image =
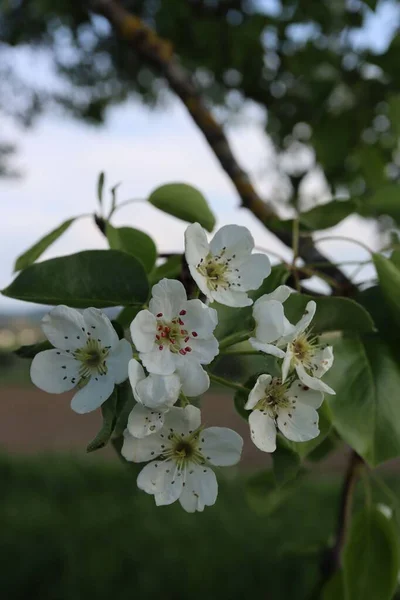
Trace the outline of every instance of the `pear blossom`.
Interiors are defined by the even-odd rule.
[[[60,304],[42,318],[42,329],[47,338],[55,348],[38,353],[33,359],[30,372],[33,383],[42,390],[51,393],[62,393],[77,387],[78,389],[71,402],[71,408],[78,413],[86,413],[97,409],[112,393],[115,385],[123,382],[128,377],[128,364],[133,355],[130,343],[124,339],[120,340],[107,316],[97,308],[87,308],[82,312]]]
[[[308,302],[304,314],[296,325],[292,325],[284,315],[283,302],[289,297],[291,290],[285,286],[280,286],[275,292],[262,297],[254,304],[253,315],[256,322],[255,337],[250,338],[251,345],[256,349],[283,359],[282,370],[282,380],[285,381],[289,373],[295,370],[300,381],[309,388],[331,394],[335,394],[334,390],[325,383],[321,381],[321,377],[331,368],[334,359],[332,346],[321,344],[318,337],[306,332],[316,312],[316,303],[312,301]]]
[[[210,363],[218,353],[218,342],[213,334],[218,321],[216,311],[197,299],[188,300],[184,286],[179,281],[163,279],[152,288],[152,298],[149,303],[149,309],[140,311],[131,324],[131,334],[132,340],[138,351],[140,359],[149,373],[160,375],[170,375],[176,372],[181,380],[183,393],[189,396],[195,396],[204,392],[209,386],[209,377],[201,365]]]
[[[129,363],[128,369],[130,382],[132,389],[134,398],[137,403],[129,414],[127,428],[130,434],[135,437],[141,438],[151,434],[161,429],[164,424],[165,415],[178,399],[180,394],[181,384],[178,374],[173,374],[165,376],[151,374],[146,377],[144,370],[138,361],[132,359]]]
[[[218,491],[218,483],[211,466],[230,466],[236,464],[240,459],[243,443],[242,438],[234,431],[226,428],[212,427],[205,429],[201,426],[201,414],[199,408],[189,405],[184,408],[172,407],[165,416],[164,427],[157,432],[141,439],[132,436],[126,429],[121,453],[128,461],[139,462],[150,461],[139,474],[137,484],[140,489],[155,496],[156,505],[168,505],[178,500],[183,508],[188,512],[203,511],[205,506],[210,506],[215,503]]]
[[[247,295],[248,290],[258,290],[263,280],[271,273],[271,266],[268,257],[264,254],[251,254],[254,247],[254,239],[246,227],[235,225],[227,225],[218,230],[212,240],[208,243],[205,231],[197,222],[187,228],[185,234],[185,254],[191,275],[200,289],[210,301],[214,301],[233,307],[241,307],[251,305],[253,301]]]
[[[276,448],[276,442],[277,428],[288,439],[295,442],[303,442],[313,439],[319,435],[318,421],[319,417],[317,410],[323,402],[323,396],[322,392],[310,389],[297,379],[290,383],[266,374],[259,376],[255,385],[249,395],[245,408],[252,411],[249,417],[250,432],[253,443],[261,450],[267,452],[274,452]]]
[[[295,326],[291,324],[285,316],[283,303],[288,299],[293,290],[287,286],[283,285],[277,288],[271,293],[262,295],[254,304],[253,311],[253,317],[256,323],[255,332],[255,337],[252,337],[248,340],[255,349],[284,359],[285,353],[281,348],[290,335],[295,330]]]

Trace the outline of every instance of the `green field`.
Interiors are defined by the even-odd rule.
[[[12,458],[4,456],[0,459],[1,586],[2,598],[9,600],[116,600],[130,598],[145,600],[162,598],[168,600],[216,598],[223,600],[258,598],[265,600],[308,599],[318,577],[320,550],[333,533],[339,486],[330,479],[305,479],[300,494],[295,494],[284,506],[269,516],[259,516],[248,507],[245,494],[245,478],[221,482],[218,504],[201,514],[188,515],[177,506],[155,508],[152,498],[136,490],[133,471],[121,464],[93,464],[87,459],[76,460],[60,456],[36,458]]]

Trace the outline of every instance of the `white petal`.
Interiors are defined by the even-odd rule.
[[[54,347],[66,350],[74,350],[85,345],[87,340],[85,329],[85,325],[82,314],[76,310],[63,305],[59,305],[53,309],[46,315],[42,318],[42,329],[47,338]]]
[[[250,415],[249,422],[251,437],[254,444],[261,450],[265,452],[274,452],[276,448],[276,428],[274,420],[267,414],[259,410],[254,410]]]
[[[281,285],[272,292],[261,297],[260,296],[260,301],[261,299],[270,300],[275,300],[281,302],[279,303],[284,303],[288,298],[294,291],[294,290],[289,287],[285,285]]]
[[[165,437],[161,437],[161,432],[157,432],[153,434],[140,439],[132,436],[127,429],[124,432],[124,440],[121,452],[122,455],[126,460],[134,462],[143,462],[152,460],[162,454],[163,448],[160,446],[165,445]]]
[[[163,475],[166,470],[171,468],[171,461],[160,461],[154,460],[145,466],[138,475],[137,482],[138,488],[149,494],[154,494],[162,490],[163,480]]]
[[[209,252],[209,246],[205,230],[201,227],[199,223],[195,223],[188,226],[185,232],[185,255],[188,265],[192,265],[196,266],[202,258],[204,259]]]
[[[98,375],[92,376],[88,383],[75,394],[71,402],[71,409],[78,413],[82,414],[90,412],[100,407],[109,397],[113,391],[115,383],[113,377],[108,373],[104,375]]]
[[[283,335],[285,330],[284,313],[283,304],[275,300],[262,300],[263,297],[255,302],[253,310],[253,316],[256,323],[255,336],[260,342],[267,343],[271,343],[280,339]]]
[[[135,391],[138,383],[146,378],[146,375],[143,368],[140,363],[136,359],[131,359],[128,365],[128,372],[130,384],[136,400],[139,401],[135,394]]]
[[[177,371],[182,383],[182,391],[186,396],[193,397],[198,396],[204,393],[209,389],[210,383],[209,377],[207,373],[197,361],[188,358],[177,367]]]
[[[302,364],[298,362],[296,365],[296,371],[299,378],[304,385],[314,390],[316,390],[333,395],[337,393],[320,379],[310,376],[305,370]]]
[[[201,442],[202,453],[211,464],[217,466],[230,466],[239,462],[241,455],[243,444],[243,440],[240,435],[230,429],[222,427],[212,427],[206,429],[202,432],[200,438]]]
[[[189,263],[189,270],[192,277],[196,283],[200,290],[207,298],[212,299],[211,291],[208,286],[208,279],[198,271],[196,267]]]
[[[156,506],[169,505],[176,501],[182,493],[183,487],[183,473],[172,461],[169,468],[163,470],[157,481],[158,490],[154,493]]]
[[[216,291],[213,290],[211,294],[214,301],[218,302],[227,306],[234,307],[242,307],[249,306],[254,302],[248,297],[247,292],[235,291],[231,288],[224,289],[220,285]]]
[[[249,338],[250,343],[254,349],[261,351],[267,354],[270,354],[279,358],[284,358],[285,352],[276,346],[271,344],[265,344],[259,341],[255,338]]]
[[[241,289],[242,291],[257,290],[261,285],[264,279],[270,275],[271,269],[271,265],[268,257],[264,254],[252,254],[247,260],[240,265],[239,270]]]
[[[173,407],[166,413],[165,420],[165,431],[169,433],[171,429],[181,435],[186,435],[187,433],[195,431],[201,425],[201,414],[200,410],[192,405],[189,405],[184,408]]]
[[[91,307],[84,310],[83,313],[83,318],[85,322],[86,331],[89,336],[99,341],[103,348],[109,346],[114,349],[117,345],[119,340],[116,332],[107,316],[99,309]]]
[[[261,399],[265,397],[267,388],[270,384],[272,379],[271,375],[265,374],[261,374],[258,378],[255,385],[248,396],[248,400],[244,408],[251,411]]]
[[[215,255],[219,255],[223,248],[226,247],[225,257],[233,257],[233,255],[243,258],[247,255],[249,255],[254,247],[254,240],[250,232],[246,227],[235,225],[226,225],[217,231],[210,243],[211,252]]]
[[[313,358],[312,362],[313,366],[313,373],[314,377],[320,378],[330,369],[332,365],[334,360],[333,349],[330,345],[318,351]]]
[[[128,365],[132,358],[132,350],[131,345],[125,338],[117,341],[116,347],[112,350],[106,359],[106,366],[108,367],[110,374],[114,379],[115,383],[119,384],[126,380],[128,376]]]
[[[177,374],[173,374],[165,376],[150,374],[148,377],[138,382],[134,391],[134,395],[136,400],[145,406],[151,409],[164,408],[171,407],[177,400],[179,396],[181,387],[181,382],[179,377]]]
[[[288,344],[282,365],[282,382],[284,383],[291,369],[293,357],[294,356],[290,346]]]
[[[305,312],[301,318],[294,327],[294,330],[285,336],[285,341],[294,340],[300,334],[305,331],[311,322],[315,314],[316,310],[316,305],[315,301],[309,301],[306,306]]]
[[[51,393],[61,393],[73,389],[77,384],[80,378],[79,374],[80,362],[75,360],[72,356],[64,352],[52,349],[38,353],[34,358],[31,365],[30,373],[32,381],[36,386],[45,391]]]
[[[318,421],[319,417],[317,411],[312,407],[297,401],[296,404],[290,408],[280,410],[277,420],[278,427],[285,437],[290,440],[296,442],[304,442],[313,439],[319,435]]]
[[[196,511],[203,511],[205,506],[211,506],[215,504],[218,492],[218,483],[214,472],[209,468],[205,466],[194,465],[190,465],[186,471],[185,486],[179,499],[181,505],[187,512],[192,513]]]
[[[324,399],[324,396],[322,392],[310,389],[298,380],[295,380],[287,392],[287,397],[292,400],[303,403],[316,409],[320,407]]]
[[[139,356],[144,366],[148,372],[160,375],[170,375],[175,371],[177,362],[183,356],[171,353],[167,345],[161,351],[158,346],[154,346],[154,349],[150,352],[145,353],[141,352]]]
[[[157,324],[157,321],[154,315],[148,310],[144,310],[139,312],[131,323],[130,330],[133,343],[139,352],[150,352],[153,348],[155,344],[155,340]]]
[[[208,338],[213,335],[212,334],[218,323],[218,316],[216,310],[207,306],[197,298],[194,300],[189,300],[184,304],[183,309],[187,312],[180,317],[184,325],[182,325],[188,332],[191,336],[193,331],[198,335],[195,337]]]
[[[143,438],[160,430],[164,424],[164,411],[159,411],[148,408],[139,403],[133,407],[133,408],[128,417],[127,429],[131,435],[137,438]]]
[[[212,336],[212,338],[206,340],[197,338],[191,338],[188,343],[188,345],[191,349],[190,357],[195,360],[202,364],[208,364],[218,355],[219,351],[219,344],[216,338]]]
[[[178,281],[165,278],[152,287],[152,298],[149,304],[149,310],[155,315],[161,314],[165,320],[169,321],[178,315],[187,299],[186,291],[182,283]]]

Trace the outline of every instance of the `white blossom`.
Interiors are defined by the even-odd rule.
[[[281,379],[271,377],[271,375],[264,374],[259,376],[254,387],[250,393],[245,408],[252,411],[249,417],[249,422],[251,438],[255,445],[261,450],[267,452],[274,452],[276,448],[276,440],[277,428],[288,439],[295,442],[303,442],[313,439],[319,435],[318,421],[319,417],[317,410],[323,402],[323,393],[304,386],[298,379],[290,383],[283,383]]]
[[[160,375],[168,375],[177,372],[182,382],[182,392],[189,396],[195,396],[203,393],[209,388],[209,377],[201,365],[210,363],[218,353],[218,342],[213,334],[218,321],[216,310],[208,307],[198,299],[192,300],[187,300],[186,292],[182,284],[175,280],[164,279],[152,287],[152,298],[149,304],[149,310],[140,311],[131,324],[131,334],[133,342],[139,352],[139,356],[144,366],[148,372]]]
[[[129,414],[127,428],[130,434],[135,437],[141,438],[151,434],[159,430],[164,424],[165,415],[178,399],[180,394],[181,384],[178,374],[173,374],[165,376],[151,374],[146,377],[144,370],[138,361],[132,359],[129,363],[129,378],[133,393],[134,398],[137,403]]]
[[[254,241],[252,235],[246,227],[235,225],[227,225],[218,230],[212,240],[208,243],[205,231],[197,222],[188,227],[185,233],[185,253],[190,272],[201,291],[212,301],[234,307],[247,306],[253,304],[246,292],[258,289],[263,281],[271,272],[271,266],[268,257],[263,254],[251,254],[254,247]]]
[[[34,358],[31,365],[31,379],[36,386],[49,393],[62,393],[78,387],[78,391],[72,399],[71,406],[75,412],[86,413],[97,409],[112,393],[115,385],[123,382],[128,377],[128,364],[132,356],[131,346],[126,339],[120,340],[110,321],[103,312],[95,308],[88,308],[81,312],[63,305],[60,305],[51,310],[42,320],[42,328],[47,338],[55,348],[38,353]]]
[[[285,286],[280,286],[275,292],[262,297],[254,304],[253,315],[256,323],[255,336],[249,340],[252,346],[256,349],[283,359],[282,372],[284,382],[287,377],[294,369],[302,383],[312,389],[321,391],[330,394],[335,394],[334,390],[325,383],[321,381],[321,377],[331,368],[334,359],[332,346],[321,344],[318,337],[306,332],[315,314],[317,304],[313,301],[308,302],[304,314],[296,325],[292,325],[284,315],[283,302],[289,297],[291,290]]]
[[[182,408],[172,407],[165,416],[164,427],[156,433],[141,439],[135,438],[126,430],[121,454],[129,461],[137,462],[152,461],[143,468],[138,477],[137,482],[139,488],[154,496],[157,505],[168,505],[178,500],[184,509],[188,512],[203,511],[205,506],[212,506],[217,499],[218,486],[215,474],[210,466],[230,466],[236,464],[240,459],[243,441],[237,433],[227,428],[214,427],[203,429],[201,425],[201,414],[198,408],[191,405]]]

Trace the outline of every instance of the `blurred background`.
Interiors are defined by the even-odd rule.
[[[281,504],[260,506],[250,500],[248,478],[256,469],[269,467],[269,459],[249,443],[246,424],[235,412],[230,396],[213,388],[204,402],[207,423],[229,425],[245,436],[244,464],[223,478],[218,504],[200,515],[188,516],[175,506],[155,510],[152,499],[135,490],[136,469],[119,464],[111,447],[88,456],[84,449],[99,427],[100,415],[77,416],[69,409],[69,395],[49,396],[34,388],[29,380],[29,364],[11,353],[18,347],[41,340],[40,320],[46,309],[0,296],[0,558],[0,585],[7,600],[76,600],[90,596],[119,599],[131,594],[141,599],[214,597],[230,599],[261,594],[264,599],[311,598],[318,577],[321,551],[334,531],[339,485],[347,450],[340,448],[328,460],[313,464],[301,490]],[[189,70],[217,121],[223,125],[235,157],[250,176],[258,192],[283,219],[333,199],[357,198],[364,208],[321,235],[349,236],[379,250],[396,234],[400,220],[400,150],[398,142],[400,127],[400,3],[392,0],[128,0],[122,4],[171,42],[180,61]],[[90,214],[97,210],[96,181],[100,170],[106,172],[106,190],[119,183],[118,200],[145,199],[157,185],[177,181],[193,184],[205,194],[220,225],[237,222],[251,229],[257,246],[271,252],[271,262],[291,259],[291,252],[246,209],[187,110],[162,77],[116,37],[107,20],[93,11],[95,4],[65,0],[0,0],[0,288],[11,282],[15,257],[67,218],[84,214],[41,258],[45,259],[90,248],[108,247]],[[160,252],[182,252],[185,224],[141,201],[121,208],[113,217],[113,225],[131,225],[152,235]],[[354,244],[331,240],[317,245],[333,262],[368,259],[366,251]],[[368,284],[376,276],[371,265],[342,267],[352,280]],[[392,195],[395,210],[370,210],[370,200],[383,189]],[[320,293],[329,290],[321,279],[312,278],[304,284]],[[394,462],[384,471],[389,478],[398,471]],[[246,365],[234,365],[238,375],[246,370]]]

